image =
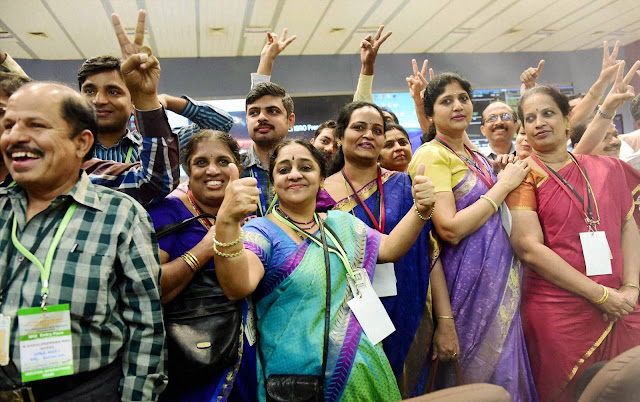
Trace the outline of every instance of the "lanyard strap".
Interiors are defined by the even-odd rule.
[[[577,166],[585,181],[586,185],[586,191],[587,205],[585,205],[584,198],[580,196],[576,190],[563,176],[546,164],[542,162],[533,154],[531,154],[532,159],[546,172],[551,176],[570,198],[583,213],[585,217],[585,221],[590,231],[595,231],[597,226],[600,222],[600,217],[595,196],[593,193],[586,171],[582,169],[575,157],[569,152],[572,161]],[[594,219],[592,204],[592,198],[596,211],[597,219]]]
[[[130,145],[128,149],[127,154],[125,159],[125,163],[130,163],[133,151],[133,145]]]
[[[379,209],[379,222],[374,216],[372,212],[365,203],[356,190],[344,168],[341,171],[346,183],[348,183],[357,199],[359,204],[362,206],[369,217],[376,230],[384,234],[385,222],[385,208],[381,172],[380,168],[378,165],[377,176],[377,183],[378,187],[377,196],[377,205]]]
[[[466,164],[465,165],[475,173],[477,177],[481,179],[490,190],[495,184],[491,176],[478,156],[464,144],[464,147],[471,156],[475,162],[479,166],[477,168],[471,164],[457,153],[445,140],[438,136],[434,138]]]
[[[187,191],[187,195],[190,202],[192,206],[196,212],[200,217],[198,219],[201,224],[208,230],[212,227],[211,223],[208,218],[205,218],[204,215],[209,215],[211,214],[206,214],[201,210],[192,194],[190,187]],[[213,216],[214,221],[216,220],[215,216]]]
[[[355,280],[355,276],[348,259],[348,255],[341,244],[333,235],[329,230],[326,234],[336,246],[328,246],[329,251],[337,255],[340,259],[345,267],[349,276]],[[276,219],[293,230],[299,231],[305,234],[308,238],[319,246],[323,247],[322,241],[314,236],[314,235],[302,229],[297,225],[286,218],[276,209],[273,210],[273,214]],[[314,218],[319,227],[325,228],[323,224],[321,227],[320,219],[317,213],[314,213]]]
[[[264,191],[260,185],[260,192],[258,200],[258,211],[260,217],[264,217],[272,211],[278,200],[277,194],[273,197],[272,201],[266,211],[264,209],[266,206],[266,201],[264,195]],[[255,170],[254,166],[249,172],[251,177],[257,179],[259,184],[258,174]]]
[[[13,244],[20,253],[40,269],[40,275],[42,284],[41,289],[41,296],[43,297],[42,306],[43,308],[46,303],[46,299],[48,292],[49,279],[54,255],[61,238],[69,223],[74,212],[77,207],[77,203],[73,202],[68,208],[55,234],[47,253],[44,264],[39,260],[19,242],[16,235],[17,225],[17,220],[14,214],[11,238]]]

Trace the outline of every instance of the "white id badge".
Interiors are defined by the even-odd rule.
[[[512,215],[511,217],[510,211],[506,203],[503,201],[499,208],[502,224],[508,236],[510,236],[511,232],[512,224]]]
[[[397,296],[397,290],[394,263],[381,263],[376,265],[372,286],[377,296],[381,298],[384,297]]]
[[[47,306],[45,313],[41,307],[27,308],[18,310],[18,323],[20,338],[20,356],[22,381],[27,382],[69,375],[73,374],[72,338],[71,333],[69,304]]]
[[[0,366],[7,366],[9,362],[10,343],[11,327],[11,317],[0,314]]]
[[[601,231],[595,232],[586,232],[580,233],[580,239],[584,257],[586,264],[586,276],[605,275],[612,274],[612,268],[611,263],[612,255],[607,241],[605,232]]]
[[[357,285],[358,293],[354,294],[354,298],[347,302],[369,340],[375,345],[395,331],[395,327],[392,322],[380,300],[373,289],[367,275],[365,273],[363,283]]]
[[[245,330],[245,335],[250,346],[252,346],[255,344],[257,337],[257,333],[255,312],[255,308],[253,304],[251,299],[247,299],[248,307]]]

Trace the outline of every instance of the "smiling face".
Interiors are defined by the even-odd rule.
[[[488,140],[492,148],[499,151],[506,149],[504,153],[508,153],[511,148],[511,144],[517,129],[517,125],[513,110],[507,105],[501,102],[496,102],[489,105],[483,112],[483,122],[480,128],[482,133]]]
[[[548,153],[561,150],[562,149],[566,150],[566,146],[568,135],[567,131],[568,119],[564,117],[559,107],[552,97],[543,93],[535,93],[527,97],[522,104],[523,117],[525,130],[527,135],[527,139],[532,148],[538,153]]]
[[[188,160],[189,170],[189,186],[195,199],[201,203],[210,206],[219,206],[223,200],[225,190],[229,180],[230,172],[229,165],[235,162],[234,155],[227,145],[222,141],[212,138],[201,140],[198,144]]]
[[[385,168],[391,170],[405,172],[412,158],[411,147],[411,143],[404,133],[397,129],[391,129],[386,132],[386,137],[382,148],[380,152],[380,165]]]
[[[93,137],[87,129],[72,139],[72,128],[62,116],[61,103],[64,98],[70,96],[79,96],[76,92],[70,89],[51,84],[38,83],[30,85],[17,91],[8,101],[6,113],[2,122],[2,134],[0,138],[0,149],[7,163],[7,167],[13,179],[28,192],[53,193],[63,194],[74,186],[77,181],[83,158],[93,144]]]
[[[455,80],[447,84],[442,94],[437,97],[434,103],[432,116],[437,132],[450,136],[460,136],[465,130],[471,122],[473,111],[473,107],[469,95],[462,87],[459,82]]]
[[[531,153],[531,147],[528,142],[526,133],[523,125],[520,129],[516,138],[516,154],[518,158],[522,160],[527,158]]]
[[[280,149],[273,165],[273,184],[280,203],[283,207],[291,209],[294,206],[310,203],[315,204],[319,189],[324,180],[321,173],[321,169],[319,164],[307,148],[299,144],[292,143],[283,147]]]
[[[271,147],[284,139],[287,134],[288,130],[292,128],[295,120],[294,113],[288,115],[281,97],[270,95],[264,95],[251,104],[247,105],[246,118],[247,127],[251,138],[258,146]]]
[[[597,146],[592,153],[594,155],[598,155],[609,156],[619,158],[620,151],[621,145],[621,141],[618,137],[619,134],[613,122],[611,122],[607,131],[604,139]]]
[[[344,131],[342,142],[342,146],[344,154],[346,160],[358,165],[367,166],[376,164],[384,141],[384,123],[383,116],[374,108],[370,106],[364,106],[353,111],[348,124]]]
[[[81,92],[85,98],[91,102],[95,106],[98,116],[99,128],[101,133],[120,133],[124,135],[130,118],[133,112],[133,107],[130,94],[118,70],[110,70],[88,76],[82,85]]]

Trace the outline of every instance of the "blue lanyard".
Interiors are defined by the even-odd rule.
[[[278,200],[277,193],[273,198],[271,203],[265,211],[266,204],[267,205],[262,186],[259,186],[260,192],[258,203],[258,210],[261,217],[264,217],[272,211]],[[258,181],[258,184],[260,184],[258,177],[258,173],[255,167],[252,167],[250,171],[250,176]]]

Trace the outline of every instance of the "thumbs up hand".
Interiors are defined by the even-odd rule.
[[[234,164],[229,164],[230,174],[228,183],[225,190],[225,196],[217,215],[217,220],[227,223],[236,223],[240,222],[249,214],[256,212],[260,191],[257,186],[257,180],[251,177],[239,178],[239,172],[238,167]]]
[[[435,188],[430,178],[424,175],[425,169],[425,165],[421,163],[418,167],[414,178],[412,191],[416,206],[422,215],[422,216],[426,217],[430,216],[433,207],[435,203]]]

